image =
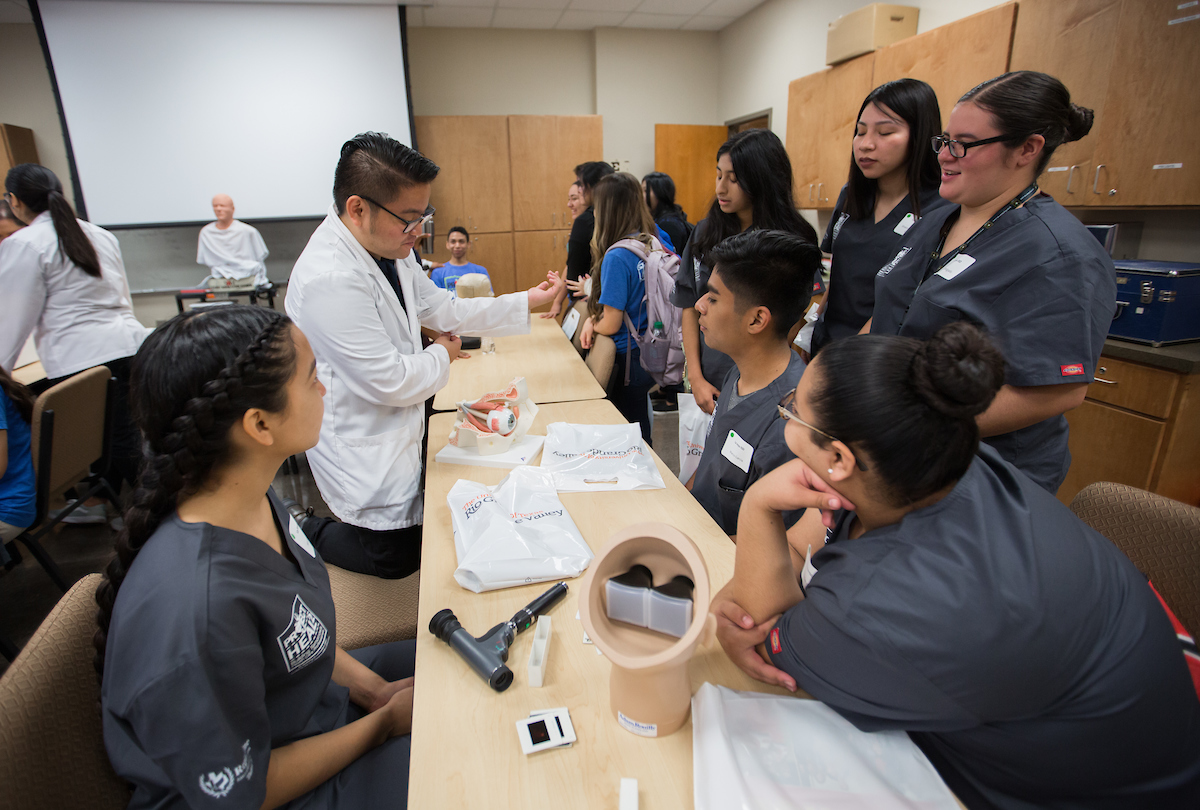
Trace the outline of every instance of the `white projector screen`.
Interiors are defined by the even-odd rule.
[[[238,218],[285,218],[323,216],[330,204],[333,175],[341,145],[360,131],[382,131],[411,146],[411,138],[398,5],[240,4],[213,2],[109,2],[105,0],[40,0],[39,7],[89,220],[101,225],[141,225],[212,220],[211,198],[220,192],[233,196]]]

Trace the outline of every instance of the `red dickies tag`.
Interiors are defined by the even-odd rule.
[[[1081,376],[1085,374],[1083,364],[1078,364],[1060,365],[1061,376]]]
[[[772,629],[769,635],[770,643],[770,647],[772,654],[779,654],[782,650],[780,639],[780,631],[778,627]]]

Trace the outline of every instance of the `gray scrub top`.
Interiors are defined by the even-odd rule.
[[[908,514],[898,523],[848,539],[853,513],[842,513],[825,546],[811,558],[816,569],[803,601],[786,611],[766,644],[773,663],[794,677],[798,685],[864,730],[906,729],[967,806],[1027,810],[1034,808],[1200,808],[1200,704],[1174,630],[1147,581],[1118,549],[984,444],[966,474],[942,501]]]
[[[1007,362],[1006,384],[1019,387],[1091,382],[1116,308],[1116,277],[1112,260],[1078,220],[1050,197],[1040,194],[1019,209],[1009,211],[968,247],[966,254],[975,261],[964,268],[962,258],[938,259],[929,278],[923,278],[947,220],[960,210],[957,205],[925,217],[910,230],[904,244],[876,276],[872,334],[896,334],[926,340],[947,323],[965,319],[983,327],[1000,348]],[[1067,419],[1060,415],[1010,433],[986,438],[986,442],[1051,493],[1056,492],[1070,466]]]
[[[793,351],[788,366],[782,374],[765,387],[732,404],[740,376],[736,364],[728,373],[723,384],[703,452],[696,471],[691,493],[728,535],[736,534],[738,514],[746,490],[757,480],[782,464],[794,458],[784,439],[785,420],[779,416],[777,406],[786,394],[796,388],[805,368],[805,362]],[[730,432],[735,432],[743,440],[755,448],[750,460],[749,471],[744,471],[721,453]],[[785,513],[785,526],[790,528],[803,514],[803,510]]]
[[[846,187],[842,188],[820,247],[822,251],[833,255],[825,309],[815,327],[812,340],[814,353],[833,341],[857,334],[873,313],[876,272],[893,257],[914,223],[912,197],[908,194],[877,224],[871,214],[862,219],[852,219],[846,211]],[[937,187],[922,192],[920,209],[922,218],[952,205],[938,194]]]
[[[349,691],[331,681],[336,649],[335,613],[326,566],[288,537],[288,514],[273,491],[268,495],[294,563],[252,536],[202,523],[184,523],[176,513],[165,519],[135,559],[119,591],[109,631],[101,699],[105,745],[114,770],[136,788],[129,808],[259,808],[265,796],[267,767],[271,748],[334,729],[346,722]],[[288,806],[324,806],[309,793]]]

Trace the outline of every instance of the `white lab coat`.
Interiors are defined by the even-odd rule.
[[[423,402],[448,382],[450,357],[440,344],[421,349],[421,325],[440,331],[498,336],[528,333],[530,326],[527,292],[491,298],[457,299],[432,283],[412,255],[395,263],[405,302],[404,308],[369,253],[358,243],[332,208],[298,259],[289,280],[284,309],[309,339],[317,359],[317,374],[326,387],[324,416],[318,444],[306,453],[316,482],[327,505],[343,522],[374,530],[398,529],[423,523],[420,450],[425,426]]]
[[[32,331],[38,354],[49,379],[63,377],[115,360],[134,355],[150,331],[134,317],[130,292],[118,242],[112,234],[86,221],[78,221],[96,250],[101,267],[101,277],[93,277],[78,267],[63,253],[49,212],[40,213],[29,225],[0,242],[0,307],[0,366],[10,371]]]

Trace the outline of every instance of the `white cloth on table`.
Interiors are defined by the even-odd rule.
[[[257,285],[264,285],[269,282],[264,261],[270,254],[261,235],[255,227],[234,219],[228,228],[223,230],[217,227],[217,222],[210,223],[201,230],[198,244],[197,263],[209,267],[212,275],[219,278],[238,279],[253,276]]]

